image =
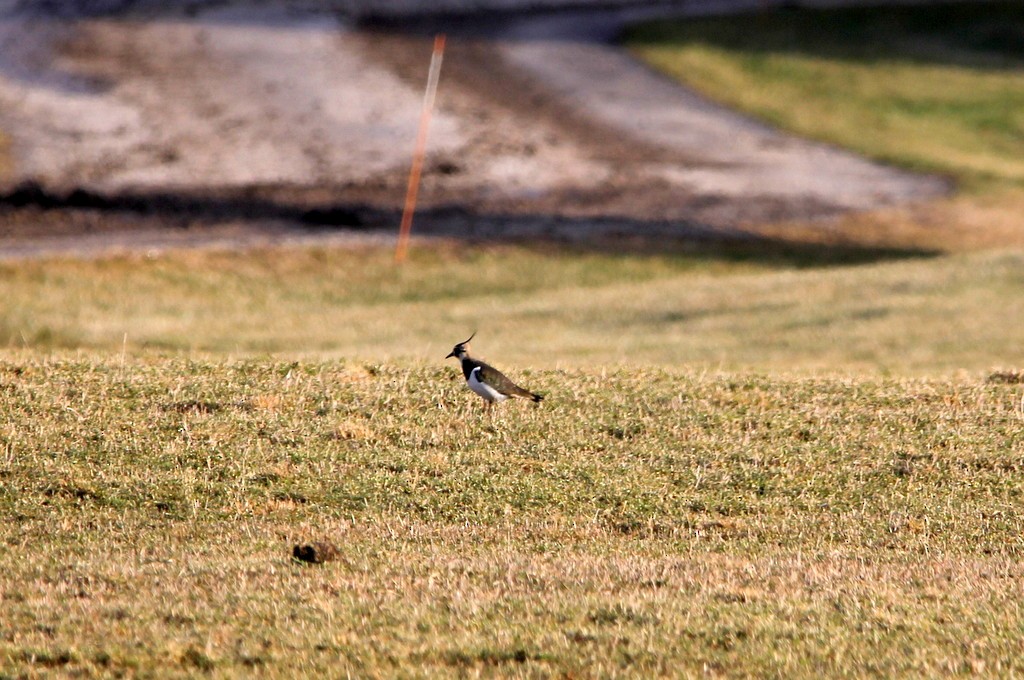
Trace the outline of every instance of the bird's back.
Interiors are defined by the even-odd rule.
[[[479,379],[483,382],[489,385],[504,395],[520,397],[531,399],[535,401],[539,401],[543,398],[522,388],[517,385],[500,371],[489,365],[483,362],[476,362],[480,368]]]

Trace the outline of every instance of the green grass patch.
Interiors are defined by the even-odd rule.
[[[656,256],[482,247],[420,249],[405,268],[395,269],[386,250],[275,250],[244,254],[190,253],[84,261],[39,261],[0,265],[5,301],[0,313],[0,342],[11,350],[92,349],[125,354],[174,352],[244,356],[272,353],[293,356],[342,356],[383,364],[396,357],[435,363],[475,329],[477,351],[503,365],[543,367],[600,366],[626,363],[735,370],[916,375],[980,372],[1018,362],[1024,329],[1008,320],[1022,317],[1021,255],[1011,250],[894,260],[888,254],[847,266],[804,266],[789,256],[759,254],[755,243],[745,251],[676,253]]]
[[[637,26],[628,33],[625,41],[638,56],[718,101],[751,113],[800,134],[851,148],[873,157],[920,170],[943,173],[958,178],[967,189],[976,190],[996,185],[1022,187],[1024,180],[1024,7],[1016,2],[971,2],[907,7],[778,10],[737,17],[716,17],[654,22]]]
[[[0,669],[9,674],[160,674],[386,676],[698,674],[813,676],[859,674],[1021,673],[1021,578],[1024,417],[1017,374],[960,380],[790,379],[647,369],[530,371],[529,384],[549,396],[542,406],[507,403],[488,421],[454,369],[399,361],[383,366],[354,362],[120,357],[78,354],[0,360],[0,545]],[[291,561],[293,543],[329,539],[340,548],[339,560],[309,567]]]

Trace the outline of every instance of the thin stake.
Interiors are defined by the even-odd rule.
[[[435,37],[427,85],[412,164],[409,177],[407,192],[395,255],[395,263],[403,263],[406,257],[424,157],[429,125],[434,105],[445,44],[445,34],[440,34]]]

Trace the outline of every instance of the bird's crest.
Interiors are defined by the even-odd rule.
[[[468,339],[455,345],[452,350],[446,358],[455,357],[461,358],[461,354],[468,354],[468,347],[469,343],[475,336],[475,330]]]

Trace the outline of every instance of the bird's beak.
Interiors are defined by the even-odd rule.
[[[455,351],[451,351],[445,358],[445,359],[449,358],[454,357],[456,356],[454,352]]]

